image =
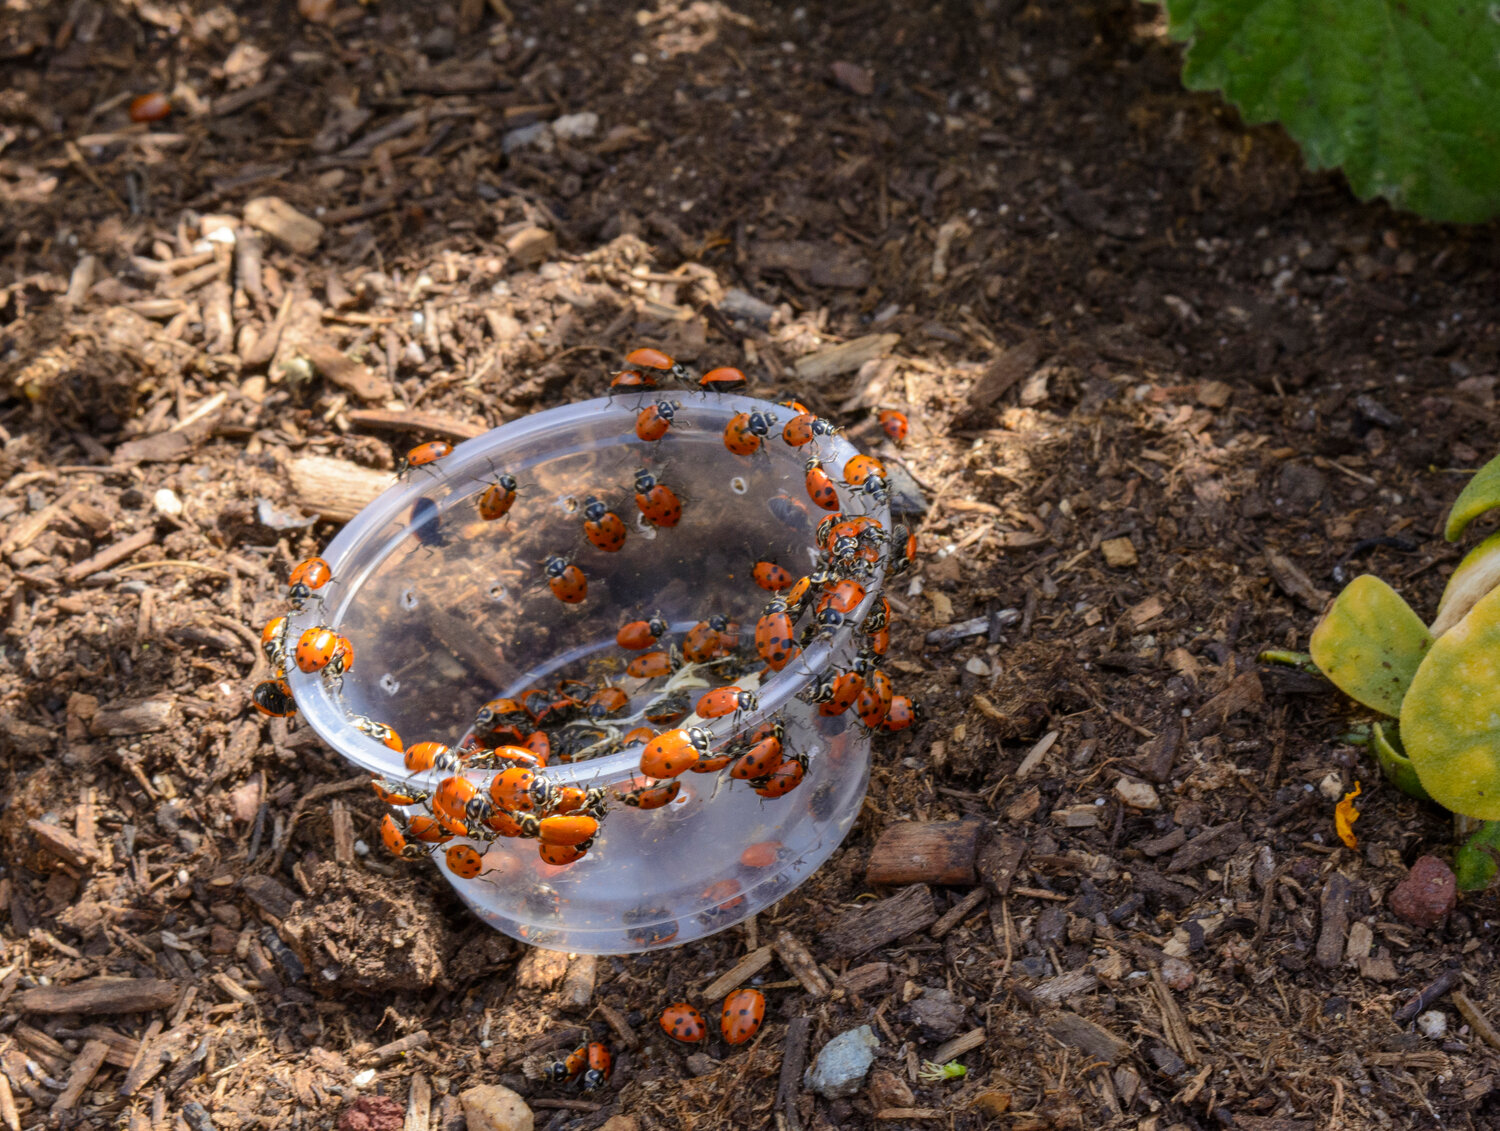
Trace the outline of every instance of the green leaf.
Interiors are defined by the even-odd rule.
[[[1433,637],[1439,637],[1464,618],[1476,602],[1490,591],[1500,585],[1500,532],[1487,538],[1468,553],[1451,575],[1439,602],[1436,616],[1430,628]]]
[[[1454,868],[1458,889],[1465,891],[1479,891],[1488,887],[1500,869],[1497,856],[1500,852],[1500,821],[1488,821],[1455,851]]]
[[[1384,582],[1372,575],[1362,575],[1350,583],[1337,597],[1311,635],[1310,653],[1324,675],[1347,695],[1366,706],[1393,717],[1400,715],[1403,696],[1433,640],[1418,615]]]
[[[1455,813],[1484,820],[1500,820],[1500,589],[1481,598],[1467,616],[1434,643],[1412,681],[1401,706],[1400,734],[1408,756],[1426,790],[1436,802]]]
[[[1380,722],[1372,724],[1368,746],[1388,781],[1405,794],[1421,801],[1432,801],[1431,797],[1423,786],[1414,766],[1402,750],[1397,729],[1393,727],[1388,735]]]
[[[1222,89],[1250,123],[1279,120],[1298,142],[1311,169],[1341,167],[1360,199],[1383,196],[1394,205],[1436,220],[1475,223],[1500,214],[1500,23],[1493,0],[1166,0],[1172,37],[1189,42],[1183,80],[1190,89]]]
[[[1500,457],[1496,457],[1479,470],[1469,481],[1453,504],[1445,525],[1445,537],[1450,542],[1458,540],[1470,522],[1489,510],[1500,505]]]

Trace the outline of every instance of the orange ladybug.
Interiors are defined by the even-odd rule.
[[[288,578],[287,598],[294,609],[300,610],[305,602],[314,597],[315,591],[325,586],[331,579],[331,570],[327,562],[320,557],[314,557],[301,563],[293,569]]]
[[[711,690],[699,698],[694,711],[700,718],[710,719],[738,713],[752,712],[759,707],[759,698],[751,691],[742,691],[739,687],[731,686]]]
[[[575,862],[583,857],[588,849],[583,845],[573,846],[544,844],[538,846],[540,859],[545,863],[555,866],[564,866]]]
[[[844,482],[851,486],[859,486],[872,477],[886,478],[885,466],[872,457],[858,453],[844,464],[842,473]]]
[[[838,582],[833,589],[823,595],[819,600],[817,608],[820,612],[827,608],[832,608],[845,615],[852,613],[865,599],[866,591],[863,585],[853,579],[845,579]]]
[[[774,671],[781,671],[799,651],[793,641],[794,628],[792,618],[788,615],[786,602],[778,598],[767,605],[756,625],[755,640],[757,651],[761,659]]]
[[[731,1045],[740,1045],[751,1039],[759,1030],[764,1020],[766,1003],[762,992],[753,988],[741,988],[731,993],[724,1001],[721,1016],[721,1031],[726,1042]]]
[[[672,802],[679,794],[681,787],[681,781],[675,779],[667,782],[659,782],[639,787],[617,795],[622,803],[633,808],[644,810],[651,810],[663,807]]]
[[[278,675],[285,671],[288,630],[288,619],[285,615],[275,617],[264,626],[261,636],[261,644],[262,650],[274,673]]]
[[[422,814],[409,817],[407,825],[407,833],[417,840],[426,843],[436,844],[445,843],[449,840],[453,839],[452,835],[446,832],[439,822],[430,816]]]
[[[555,1084],[564,1084],[578,1076],[587,1066],[587,1046],[580,1046],[564,1058],[553,1062],[542,1071],[543,1079]]]
[[[587,496],[584,507],[584,530],[587,538],[597,548],[606,552],[618,552],[624,545],[627,534],[626,527],[618,515],[610,511],[604,503],[594,496]]]
[[[612,1056],[607,1046],[600,1042],[590,1042],[587,1047],[587,1067],[581,1083],[581,1090],[587,1092],[596,1090],[607,1082],[612,1069]]]
[[[508,514],[516,501],[518,490],[518,482],[514,476],[508,473],[502,473],[479,497],[477,505],[481,518],[487,521],[495,521]]]
[[[689,662],[700,663],[713,659],[722,652],[723,635],[728,631],[728,620],[721,615],[715,615],[697,624],[688,632],[683,642],[683,655]]]
[[[407,770],[413,772],[432,770],[440,772],[450,772],[458,767],[458,760],[447,745],[431,741],[415,743],[408,747],[404,754],[404,763]]]
[[[635,500],[642,514],[649,523],[658,527],[675,527],[681,519],[682,505],[677,495],[668,487],[658,481],[655,476],[645,469],[639,469],[636,474],[634,484]]]
[[[371,781],[372,790],[381,801],[391,806],[406,806],[416,804],[427,799],[428,794],[413,789],[408,786],[400,785],[375,777]]]
[[[643,347],[634,350],[627,354],[625,360],[626,364],[641,370],[653,370],[679,381],[687,381],[689,377],[687,369],[662,351],[649,347]]]
[[[581,570],[561,556],[554,556],[546,561],[544,572],[553,595],[559,600],[568,604],[579,604],[587,598],[587,579]]]
[[[881,725],[883,731],[890,733],[906,729],[921,720],[921,707],[905,695],[897,695],[893,697],[885,718]]]
[[[504,809],[514,811],[528,811],[534,808],[534,789],[539,784],[535,772],[524,767],[513,766],[505,769],[491,779],[489,790],[490,797],[494,804]]]
[[[668,652],[654,651],[641,654],[630,661],[626,669],[627,675],[637,678],[653,678],[672,674],[677,668]]]
[[[727,423],[723,436],[726,449],[735,454],[745,456],[752,455],[761,448],[764,439],[776,422],[776,414],[757,412],[740,412]]]
[[[712,369],[703,375],[699,383],[701,388],[706,391],[725,393],[741,390],[748,385],[748,378],[739,368],[725,366]]]
[[[611,393],[616,389],[625,390],[637,390],[657,387],[657,380],[654,373],[643,373],[637,370],[627,369],[616,373],[610,383]]]
[[[687,771],[703,756],[709,754],[709,738],[706,732],[696,727],[685,729],[676,729],[660,734],[646,745],[640,760],[640,772],[649,777],[659,779],[669,779]]]
[[[612,685],[600,689],[590,696],[585,705],[588,712],[593,718],[604,718],[625,710],[629,705],[629,698],[623,690]]]
[[[663,438],[675,420],[675,412],[682,407],[680,403],[663,400],[641,409],[637,416],[635,430],[638,438],[644,442],[656,442]]]
[[[776,592],[791,586],[795,579],[791,573],[777,563],[767,560],[755,562],[752,568],[752,576],[757,585],[766,590]]]
[[[768,775],[765,779],[751,783],[755,793],[764,798],[773,799],[785,795],[801,784],[805,777],[806,769],[805,763],[801,759],[793,758],[785,761]]]
[[[363,733],[397,752],[404,752],[404,746],[399,735],[389,726],[371,719],[363,715],[352,715],[350,719],[351,724]]]
[[[478,851],[465,843],[446,848],[445,858],[448,869],[461,878],[472,879],[480,875],[483,868],[483,861]]]
[[[574,847],[587,844],[598,833],[599,822],[591,816],[580,814],[566,814],[543,818],[539,823],[538,838],[543,844],[566,847]]]
[[[387,813],[383,816],[380,827],[382,842],[393,855],[405,859],[411,859],[424,854],[414,845],[408,844],[399,826],[391,814]]]
[[[701,1013],[689,1003],[672,1003],[664,1010],[659,1019],[660,1026],[666,1034],[676,1040],[686,1043],[694,1043],[704,1040],[707,1034],[707,1025]]]
[[[641,620],[628,623],[617,632],[616,641],[621,648],[632,651],[640,651],[651,647],[656,644],[658,639],[669,631],[669,625],[657,614],[647,620]]]
[[[836,511],[839,507],[837,492],[830,477],[822,469],[822,461],[816,457],[811,457],[806,464],[805,486],[808,495],[812,502],[828,511]]]
[[[782,744],[779,737],[773,735],[762,739],[754,744],[736,760],[730,771],[731,778],[738,780],[748,780],[761,778],[774,772],[783,763]]]
[[[401,470],[398,474],[403,475],[410,469],[428,465],[451,454],[453,446],[445,441],[429,441],[410,449],[405,456]]]
[[[169,97],[161,92],[153,92],[132,98],[128,108],[128,116],[132,122],[143,123],[163,120],[171,114],[173,108]]]
[[[887,437],[894,443],[898,445],[902,444],[908,436],[909,430],[909,422],[906,414],[896,410],[885,409],[878,412],[878,419]]]
[[[481,797],[477,785],[465,778],[450,776],[440,782],[431,800],[432,810],[435,816],[459,823],[470,817],[480,821],[489,814],[488,803]],[[477,801],[482,803],[471,814],[470,806]]]

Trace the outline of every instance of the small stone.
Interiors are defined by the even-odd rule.
[[[162,487],[153,494],[153,507],[159,513],[173,517],[180,516],[183,512],[183,505],[181,499],[171,488]]]
[[[534,1131],[534,1115],[519,1094],[501,1085],[480,1085],[468,1089],[459,1095],[469,1131]]]
[[[556,147],[551,127],[543,122],[522,127],[506,132],[501,141],[503,152],[507,154],[532,146],[542,152],[550,152]]]
[[[1120,537],[1105,540],[1101,543],[1100,547],[1107,564],[1112,567],[1134,567],[1138,562],[1137,553],[1131,539],[1127,537]]]
[[[1417,1027],[1424,1036],[1433,1040],[1441,1039],[1446,1035],[1448,1028],[1448,1019],[1446,1014],[1439,1010],[1430,1010],[1420,1014],[1416,1020]]]
[[[293,251],[302,254],[309,254],[316,250],[321,239],[324,229],[322,224],[298,211],[281,198],[272,196],[252,199],[244,205],[243,216],[247,224],[264,232]]]
[[[556,235],[549,230],[534,226],[528,226],[510,237],[506,242],[507,250],[515,263],[522,267],[530,267],[542,262],[555,252],[557,248]]]
[[[579,113],[561,116],[552,123],[552,132],[557,138],[570,141],[587,139],[596,136],[599,124],[599,118],[597,112],[585,111]]]
[[[776,307],[739,288],[730,288],[726,293],[719,307],[722,313],[731,318],[741,318],[763,325],[768,325],[776,312]]]
[[[965,1012],[963,1003],[955,999],[952,993],[944,988],[927,988],[909,1007],[909,1012],[919,1031],[921,1039],[926,1042],[942,1042],[952,1037],[963,1023]],[[901,1104],[887,1106],[907,1106]]]
[[[1171,989],[1178,991],[1185,991],[1193,986],[1195,979],[1195,974],[1190,963],[1179,957],[1169,957],[1162,962],[1161,969],[1161,974],[1164,981]]]
[[[829,1041],[819,1053],[814,1064],[804,1074],[804,1086],[829,1099],[850,1098],[858,1092],[873,1062],[879,1043],[868,1024],[840,1034]]]
[[[1338,802],[1345,792],[1342,777],[1338,772],[1330,772],[1320,782],[1318,788],[1319,792],[1324,799],[1333,802]]]
[[[979,676],[986,676],[991,674],[991,669],[984,659],[976,656],[970,658],[965,665],[965,670],[971,674]]]
[[[874,82],[872,73],[865,67],[845,61],[837,61],[832,64],[830,69],[836,82],[851,92],[863,97],[867,97],[874,93]]]
[[[1276,505],[1292,515],[1306,514],[1321,500],[1328,486],[1326,475],[1318,469],[1309,465],[1294,463],[1285,464],[1278,476],[1275,497]]]
[[[338,1131],[401,1131],[405,1123],[404,1107],[390,1096],[360,1096],[342,1111],[337,1122]]]
[[[914,1093],[904,1080],[886,1068],[877,1068],[870,1075],[869,1081],[866,1086],[866,1094],[876,1110],[892,1108],[908,1108],[915,1105]]]
[[[212,924],[210,932],[209,949],[211,953],[223,955],[233,953],[235,950],[238,936],[237,932],[221,924]]]
[[[1457,891],[1455,875],[1446,863],[1433,856],[1425,855],[1416,860],[1408,874],[1391,892],[1387,898],[1387,906],[1397,917],[1418,927],[1429,928],[1440,924],[1456,905]]]
[[[693,1076],[704,1076],[716,1072],[720,1066],[720,1062],[707,1054],[697,1051],[686,1058],[686,1066]]]
[[[1160,809],[1161,803],[1155,787],[1146,782],[1122,776],[1114,785],[1114,793],[1125,806],[1141,811]]]

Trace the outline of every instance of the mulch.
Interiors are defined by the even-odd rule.
[[[541,0],[347,6],[314,24],[289,4],[20,5],[0,27],[0,758],[0,1124],[159,1128],[327,1127],[358,1094],[395,1096],[413,1129],[461,1127],[457,1093],[479,1082],[516,1087],[549,1131],[634,1115],[642,1128],[1315,1128],[1500,1126],[1495,893],[1471,895],[1437,928],[1397,920],[1384,899],[1418,855],[1450,851],[1448,820],[1395,792],[1345,735],[1351,706],[1316,679],[1256,663],[1263,648],[1302,648],[1326,598],[1357,571],[1379,572],[1426,612],[1460,552],[1440,540],[1446,504],[1493,448],[1500,312],[1495,228],[1441,228],[1352,200],[1336,175],[1308,173],[1277,129],[1245,126],[1214,97],[1184,93],[1155,6],[663,3],[638,10]],[[432,874],[373,854],[380,804],[310,733],[250,710],[260,625],[278,609],[281,580],[382,484],[413,437],[460,439],[538,409],[597,395],[623,351],[648,342],[693,365],[732,361],[874,443],[876,406],[906,407],[914,427],[901,457],[927,491],[919,572],[897,596],[893,674],[927,706],[923,724],[879,744],[867,802],[843,849],[801,889],[746,924],[676,951],[596,960],[527,949],[478,925]],[[654,1017],[754,955],[770,1012],[754,1043],[684,1051],[661,1036]],[[870,1080],[852,1099],[815,1099],[794,1071],[835,1035],[866,1024],[881,1043]],[[612,1043],[614,1079],[586,1097],[530,1080],[524,1067],[589,1035]],[[1362,782],[1357,850],[1334,837],[1331,799]],[[158,123],[131,123],[129,99],[159,89],[177,109]],[[953,1058],[968,1075],[934,1082],[923,1066]]]

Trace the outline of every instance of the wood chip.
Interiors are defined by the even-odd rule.
[[[1072,1012],[1056,1012],[1044,1020],[1044,1026],[1051,1035],[1067,1046],[1081,1050],[1092,1057],[1113,1064],[1130,1054],[1131,1047],[1129,1043],[1103,1027]]]
[[[431,1119],[431,1109],[432,1093],[430,1084],[424,1072],[414,1072],[411,1078],[403,1131],[429,1131]]]
[[[363,363],[353,360],[328,342],[305,343],[300,352],[330,382],[366,401],[382,401],[390,399],[394,392],[392,385],[382,376],[378,375]]]
[[[63,1089],[51,1109],[53,1117],[57,1117],[76,1106],[83,1093],[103,1064],[109,1049],[108,1043],[101,1040],[87,1040],[72,1064]]]
[[[1461,990],[1455,990],[1451,995],[1451,999],[1461,1015],[1479,1037],[1494,1049],[1500,1050],[1500,1034],[1484,1012]]]
[[[1246,671],[1235,677],[1224,689],[1195,711],[1189,724],[1189,738],[1195,741],[1216,733],[1231,717],[1253,706],[1264,702],[1264,690],[1258,674],[1253,671]]]
[[[866,255],[856,248],[829,241],[785,240],[761,240],[752,242],[750,253],[757,267],[763,270],[785,270],[794,272],[814,286],[856,289],[866,287],[872,272]],[[859,363],[849,364],[836,372],[849,372],[886,351],[882,349],[861,357]],[[803,372],[800,361],[797,369],[804,378],[815,381],[833,372],[813,374]]]
[[[1345,934],[1348,927],[1351,886],[1348,880],[1342,873],[1336,871],[1330,874],[1321,891],[1319,900],[1320,914],[1320,931],[1315,950],[1315,961],[1326,969],[1334,969],[1343,963],[1345,952]]]
[[[946,1119],[949,1113],[945,1109],[929,1108],[886,1108],[875,1112],[873,1118],[878,1121],[915,1120],[931,1120]]]
[[[947,911],[930,927],[929,934],[936,939],[941,939],[956,927],[986,900],[989,894],[985,887],[979,886],[970,891],[962,900]]]
[[[822,934],[823,941],[839,956],[853,958],[910,934],[926,929],[938,918],[930,889],[923,884],[916,884],[886,899],[860,909],[844,912],[834,927]]]
[[[1227,823],[1222,825],[1206,829],[1176,852],[1164,870],[1169,873],[1182,872],[1232,853],[1248,838],[1237,824]]]
[[[76,868],[83,869],[93,863],[95,856],[76,836],[57,826],[35,819],[27,821],[26,827],[44,849]]]
[[[871,852],[866,869],[866,882],[873,885],[905,885],[915,883],[931,883],[945,885],[971,885],[976,883],[975,859],[987,826],[980,817],[959,820],[926,822],[910,821],[894,823],[883,831]]]
[[[783,1057],[779,1076],[776,1100],[778,1112],[777,1126],[785,1131],[804,1131],[796,1103],[802,1089],[802,1078],[807,1065],[812,1019],[804,1014],[795,1017],[789,1022],[783,1044]]]
[[[938,1047],[929,1059],[938,1064],[944,1064],[977,1048],[984,1044],[986,1039],[984,1027],[978,1027],[957,1035]]]
[[[14,1010],[21,1013],[96,1015],[145,1012],[168,1007],[178,999],[179,989],[176,983],[162,980],[96,977],[68,984],[32,988],[16,994],[11,1000]]]
[[[298,254],[308,255],[316,250],[321,240],[324,229],[321,223],[301,213],[279,197],[269,196],[251,199],[244,205],[243,218],[247,224],[262,231]]]
[[[862,994],[885,984],[890,978],[891,966],[884,962],[874,962],[852,968],[835,980],[835,986],[851,994]]]
[[[1007,350],[996,358],[971,388],[968,399],[968,411],[973,413],[987,409],[994,404],[1008,391],[1028,376],[1037,365],[1041,356],[1040,348],[1035,340],[1028,339]]]
[[[515,264],[523,268],[533,267],[555,254],[557,249],[557,237],[552,231],[536,226],[529,226],[510,236],[506,241],[506,249]]]
[[[985,885],[996,895],[1003,897],[1009,893],[1016,873],[1027,849],[1027,842],[1021,838],[1007,834],[1003,834],[991,840],[979,853],[976,859],[976,868]]]
[[[820,998],[828,995],[830,988],[806,946],[787,930],[779,932],[773,943],[775,951],[785,966],[790,970],[811,997]]]
[[[515,975],[517,985],[524,989],[550,990],[565,976],[569,962],[568,954],[540,948],[530,948],[525,952],[517,966]]]
[[[899,334],[872,334],[818,352],[799,359],[794,367],[800,378],[814,382],[858,370],[865,362],[881,357],[900,341]]]
[[[1330,593],[1317,587],[1308,576],[1288,558],[1269,549],[1265,554],[1268,570],[1279,587],[1288,595],[1300,601],[1310,611],[1320,614],[1331,598]]]
[[[298,898],[295,892],[272,877],[264,874],[252,873],[242,879],[240,885],[245,894],[263,912],[278,922],[287,918]]]
[[[70,585],[75,585],[90,576],[124,562],[142,549],[155,543],[158,538],[154,526],[129,535],[81,562],[70,567],[64,574],[64,581]]]
[[[430,1047],[431,1041],[429,1033],[425,1030],[419,1030],[372,1050],[368,1055],[368,1059],[376,1066],[380,1066],[410,1054]]]
[[[1124,536],[1104,540],[1100,545],[1100,550],[1107,564],[1112,567],[1121,568],[1133,567],[1138,564],[1138,555],[1130,538]]]
[[[588,1009],[594,994],[597,970],[597,957],[590,954],[580,954],[570,962],[560,990],[561,1006],[565,1011],[580,1012]]]
[[[344,522],[349,520],[395,482],[394,473],[374,470],[346,461],[322,456],[307,456],[290,459],[287,464],[288,476],[299,507],[329,521]]]
[[[704,988],[702,996],[705,1000],[714,1001],[723,997],[732,990],[744,984],[767,967],[773,960],[774,954],[772,945],[766,945],[752,951],[744,956],[729,970],[715,979]]]
[[[1060,732],[1053,730],[1039,739],[1023,758],[1016,771],[1016,777],[1017,781],[1025,780],[1038,766],[1042,759],[1058,739]]]
[[[420,435],[427,438],[441,438],[461,442],[482,435],[487,429],[482,425],[459,420],[450,416],[428,413],[371,409],[349,410],[345,415],[352,426],[364,428],[382,429]]]
[[[640,1038],[630,1025],[626,1016],[617,1009],[605,1002],[600,1002],[595,1006],[596,1010],[627,1049],[634,1049],[640,1046]]]

